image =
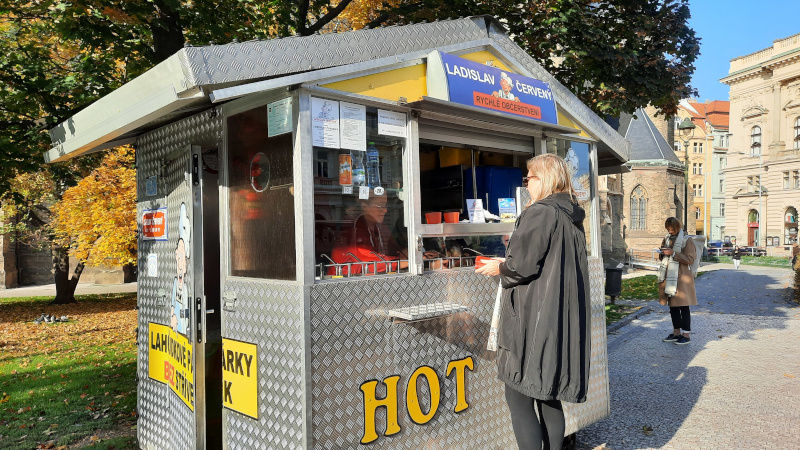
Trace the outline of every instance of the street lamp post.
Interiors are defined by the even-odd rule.
[[[689,166],[688,149],[690,140],[693,138],[695,129],[696,127],[689,117],[686,117],[678,126],[679,135],[684,144],[685,181],[684,192],[684,230],[688,232],[688,195],[689,173],[688,175]]]

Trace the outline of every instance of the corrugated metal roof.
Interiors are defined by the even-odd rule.
[[[112,146],[182,117],[211,106],[209,95],[214,90],[337,67],[361,64],[380,59],[473,42],[476,47],[488,45],[506,55],[531,76],[550,84],[560,108],[577,120],[586,131],[598,139],[600,148],[611,163],[628,160],[629,144],[555,79],[508,37],[501,23],[491,16],[475,16],[459,19],[329,34],[199,47],[187,47],[135,79],[106,96],[50,131],[53,149],[44,156],[48,162],[58,161]]]

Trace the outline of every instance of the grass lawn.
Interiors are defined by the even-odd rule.
[[[645,275],[639,277],[631,278],[622,280],[622,288],[620,296],[617,298],[627,300],[635,299],[642,300],[658,299],[658,286],[657,275]]]
[[[787,257],[776,257],[764,256],[760,257],[750,256],[741,256],[741,265],[749,265],[771,267],[791,268],[791,259]],[[716,257],[710,257],[703,260],[705,261],[716,262],[729,264],[733,264],[733,259],[729,256],[718,256]]]
[[[68,448],[91,448],[120,449],[137,448],[135,437],[136,401],[136,351],[135,338],[136,316],[136,294],[77,295],[78,303],[69,305],[49,305],[50,297],[39,297],[0,299],[0,449]],[[33,323],[43,313],[69,317],[66,323]]]
[[[607,326],[622,319],[623,318],[628,315],[634,313],[642,308],[641,306],[632,306],[615,304],[613,305],[610,304],[605,306],[606,318],[606,324]]]

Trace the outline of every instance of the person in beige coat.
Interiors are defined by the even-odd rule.
[[[666,280],[659,283],[659,304],[664,305],[669,305],[674,331],[661,341],[666,342],[673,342],[678,345],[684,345],[690,343],[691,320],[689,307],[697,305],[694,277],[690,267],[697,256],[695,246],[690,242],[685,243],[679,253],[675,253],[673,247],[682,227],[681,221],[674,217],[669,217],[665,223],[665,227],[669,234],[661,243],[662,253],[661,259],[671,256],[679,263],[677,290],[674,296],[665,295]]]

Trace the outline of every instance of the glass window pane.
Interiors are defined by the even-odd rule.
[[[364,118],[351,124],[356,127],[348,130],[362,143],[366,151],[343,148],[314,147],[315,156],[329,167],[327,174],[317,171],[314,178],[315,249],[318,279],[407,272],[408,237],[404,213],[403,157],[407,139],[378,133],[378,109],[367,106]],[[359,136],[358,127],[365,127],[366,133]]]
[[[267,136],[267,105],[230,117],[227,122],[227,146],[228,152],[230,220],[230,249],[231,275],[235,276],[289,280],[296,280],[295,219],[293,180],[293,144],[292,133],[271,137]]]
[[[566,160],[573,176],[572,181],[578,195],[578,203],[586,211],[586,218],[583,225],[586,235],[586,239],[588,254],[592,256],[591,232],[592,228],[591,213],[591,193],[593,189],[590,169],[591,165],[589,150],[589,144],[585,143],[552,138],[548,138],[546,142],[547,153],[554,153]]]

